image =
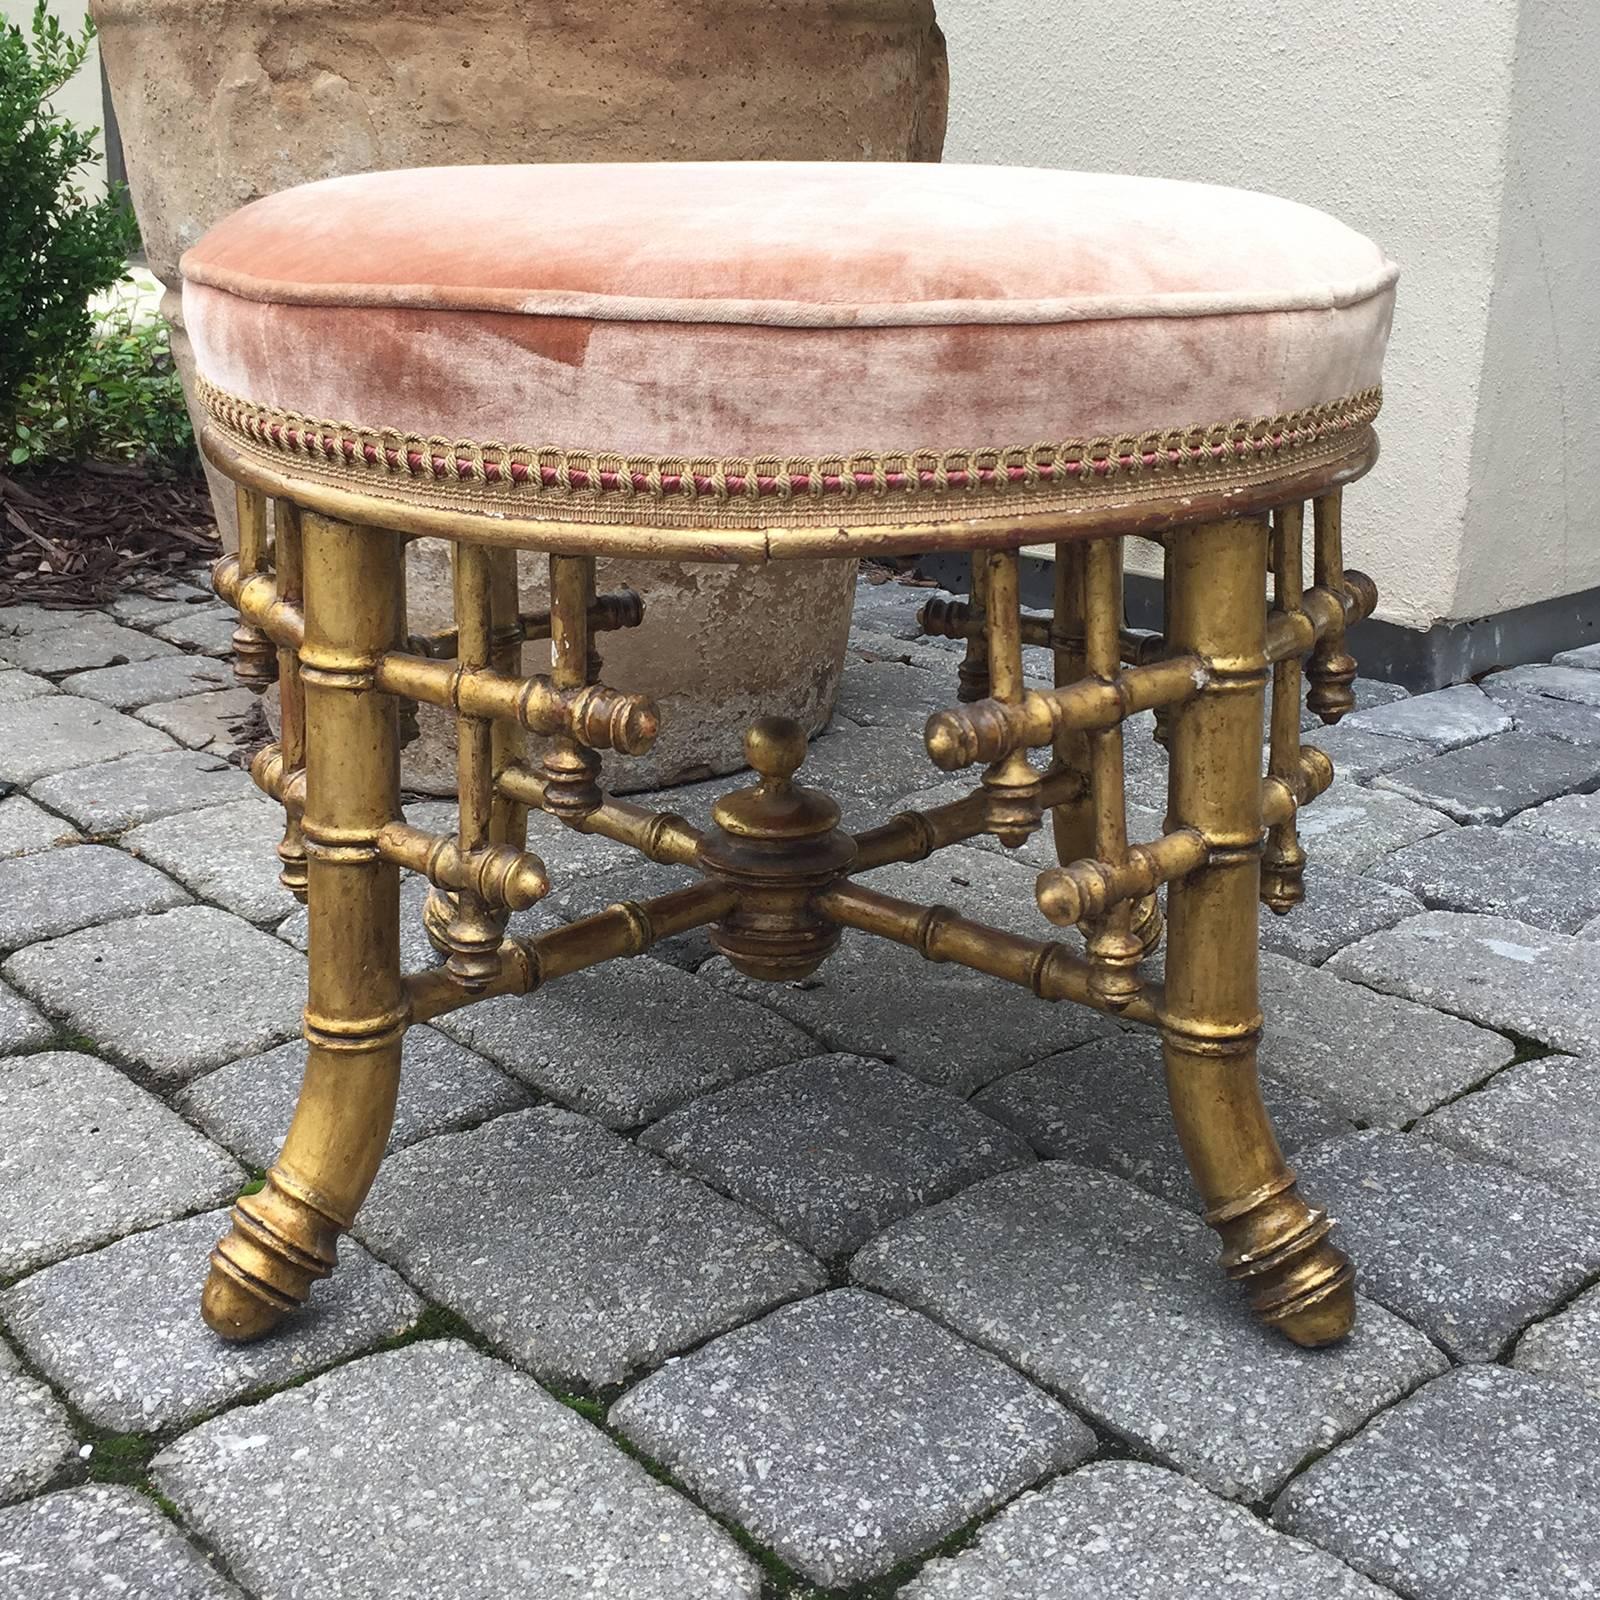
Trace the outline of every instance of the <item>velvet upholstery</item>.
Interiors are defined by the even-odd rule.
[[[1101,441],[1291,417],[1377,390],[1397,271],[1371,242],[1319,211],[1258,193],[1160,180],[1032,170],[929,165],[713,163],[459,168],[380,173],[307,184],[244,207],[183,257],[185,317],[216,417],[253,410],[423,441],[499,442],[663,462],[783,461],[1018,449],[1046,441]],[[254,423],[258,442],[282,423]]]

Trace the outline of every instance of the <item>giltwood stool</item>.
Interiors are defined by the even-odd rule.
[[[217,565],[216,588],[239,611],[238,666],[246,682],[281,684],[281,740],[255,759],[255,781],[284,804],[283,881],[310,906],[309,1064],[283,1154],[214,1252],[203,1314],[227,1338],[257,1338],[305,1299],[370,1188],[391,1129],[405,1029],[487,996],[526,992],[701,924],[740,972],[776,982],[810,974],[851,927],[1161,1032],[1172,1114],[1225,1265],[1263,1319],[1306,1346],[1339,1339],[1354,1320],[1353,1271],[1283,1160],[1258,1091],[1257,901],[1283,913],[1303,896],[1296,812],[1332,781],[1329,758],[1300,739],[1303,662],[1310,709],[1332,724],[1353,704],[1345,628],[1376,604],[1372,582],[1342,565],[1340,488],[1369,469],[1396,270],[1372,244],[1320,212],[1255,193],[1123,177],[938,166],[719,164],[507,167],[390,172],[310,184],[246,206],[191,249],[182,264],[208,458],[239,485],[240,548]],[[968,797],[849,835],[832,798],[796,783],[806,740],[792,722],[757,721],[745,744],[757,781],[722,798],[706,831],[602,792],[598,752],[642,753],[658,726],[650,698],[602,683],[596,641],[610,629],[650,624],[633,595],[595,593],[597,555],[740,563],[937,551],[971,552],[971,598],[926,606],[926,631],[966,641],[954,705],[928,718],[925,747],[941,771],[982,770]],[[1050,813],[1060,866],[1039,875],[1038,905],[1084,945],[1024,938],[874,890],[859,875],[985,833],[1019,847]],[[528,808],[702,873],[699,883],[521,940],[504,936],[509,914],[547,893],[546,869],[524,844]],[[401,708],[417,701],[449,709],[459,726],[459,831],[439,837],[404,823],[398,803]],[[1123,721],[1150,708],[1171,760],[1165,832],[1131,843],[1125,826]],[[408,539],[453,540],[455,629],[409,638],[402,569]],[[1153,540],[1164,554],[1165,634],[1123,629],[1123,539]],[[408,975],[399,961],[400,869],[429,878],[428,929],[444,965]],[[1021,614],[1018,548],[1055,545],[1054,616]],[[518,611],[517,552],[548,557],[549,612]],[[1025,684],[1023,645],[1054,651],[1054,688]],[[522,644],[549,640],[549,674],[523,675]],[[1303,507],[1314,503],[1313,585],[1303,582]],[[1166,886],[1165,979],[1140,970],[1161,937]]]

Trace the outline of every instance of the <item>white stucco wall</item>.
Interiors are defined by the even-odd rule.
[[[105,119],[97,45],[92,44],[83,68],[58,95],[55,102],[58,111],[79,125],[102,129]],[[87,11],[85,0],[51,0],[51,10],[64,29],[74,33],[81,28]],[[34,0],[0,0],[0,18],[29,32],[35,7]],[[103,143],[97,142],[96,162],[83,178],[85,190],[92,194],[103,193],[106,181]]]
[[[1592,101],[1600,75],[1600,5],[1594,0],[1522,0],[1492,0],[1335,0],[1317,9],[1292,0],[1154,0],[1093,15],[1062,0],[944,0],[939,11],[951,51],[952,111],[946,159],[1064,166],[1159,174],[1273,190],[1332,211],[1382,242],[1404,269],[1386,383],[1383,462],[1347,499],[1348,557],[1379,580],[1383,615],[1415,626],[1487,612],[1600,583],[1595,517],[1600,459],[1585,435],[1600,412],[1600,174]]]
[[[1456,614],[1468,618],[1541,598],[1600,586],[1600,453],[1594,435],[1600,408],[1600,31],[1598,0],[1524,0],[1516,50],[1488,344],[1474,445]]]

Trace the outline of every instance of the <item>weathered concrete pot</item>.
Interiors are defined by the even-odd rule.
[[[779,562],[762,568],[601,560],[596,569],[601,593],[631,586],[647,596],[646,625],[598,636],[604,681],[649,691],[659,706],[663,732],[655,748],[643,757],[603,756],[601,781],[614,792],[646,789],[732,771],[743,764],[740,746],[744,729],[759,715],[788,714],[816,731],[828,720],[847,643],[856,562]],[[419,711],[420,739],[407,749],[407,784],[426,793],[454,793],[456,751],[453,724],[445,713],[423,705]],[[449,551],[440,541],[422,540],[410,546],[408,585],[413,625],[426,629],[449,625]],[[548,603],[545,562],[524,557],[521,568],[522,601],[525,609],[544,609]],[[525,646],[524,670],[545,672],[550,664],[548,642]],[[725,697],[718,705],[705,705],[712,691]],[[778,635],[776,648],[769,648],[768,630]]]
[[[420,0],[92,0],[150,267],[164,284],[175,353],[187,390],[192,369],[177,293],[177,258],[216,221],[249,200],[299,182],[363,170],[456,163],[676,159],[939,159],[945,124],[947,63],[931,0],[468,0],[444,10]],[[666,697],[657,751],[610,776],[632,788],[737,769],[742,730],[752,708],[794,716],[815,732],[829,717],[843,656],[850,588],[840,562],[679,574],[641,563],[609,563],[602,584],[635,587],[646,599],[646,625],[605,649],[607,681]],[[439,790],[453,787],[450,728],[432,720],[408,756],[407,783]],[[411,598],[420,627],[443,619],[450,594],[437,553],[416,551]],[[232,543],[232,489],[213,476],[219,523]]]

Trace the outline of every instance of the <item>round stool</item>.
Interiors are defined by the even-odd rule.
[[[281,684],[282,738],[254,761],[255,781],[284,804],[283,881],[310,904],[309,1065],[283,1154],[213,1254],[203,1313],[228,1338],[259,1337],[330,1271],[390,1136],[405,1029],[487,996],[525,992],[699,925],[743,974],[784,981],[812,972],[849,927],[1160,1031],[1173,1118],[1225,1265],[1261,1317],[1303,1345],[1337,1340],[1354,1320],[1353,1271],[1283,1160],[1258,1091],[1257,905],[1285,912],[1304,892],[1295,814],[1332,781],[1328,757],[1300,740],[1301,699],[1330,724],[1353,705],[1345,629],[1375,605],[1371,581],[1342,566],[1340,488],[1369,469],[1396,270],[1375,246],[1321,212],[1254,193],[1151,180],[1045,171],[902,165],[670,164],[499,167],[390,172],[310,184],[249,205],[208,234],[182,261],[210,459],[239,485],[240,549],[217,565],[216,588],[239,611],[238,668],[246,682]],[[652,625],[633,595],[595,593],[596,556],[743,563],[970,551],[970,598],[925,606],[923,627],[966,644],[952,705],[927,720],[927,754],[942,771],[981,770],[966,797],[848,834],[833,799],[796,781],[806,743],[793,723],[757,721],[746,742],[757,781],[722,798],[706,831],[602,792],[598,751],[644,752],[658,723],[649,698],[604,686],[596,644],[609,629]],[[985,833],[1019,847],[1050,813],[1060,865],[1039,876],[1039,907],[1083,942],[1033,940],[877,891],[858,875]],[[522,939],[505,937],[508,916],[549,889],[524,836],[528,807],[702,874],[696,885]],[[400,819],[397,760],[405,707],[445,707],[459,723],[459,829],[435,836]],[[1130,842],[1124,797],[1123,721],[1148,709],[1171,760],[1165,832]],[[455,628],[408,637],[402,547],[421,534],[453,540]],[[1166,625],[1160,637],[1123,628],[1122,540],[1133,535],[1163,549]],[[444,964],[408,975],[399,964],[400,869],[431,880],[426,923]],[[1022,615],[1018,550],[1054,545],[1054,615]],[[518,612],[517,552],[549,558],[549,612]],[[1021,650],[1053,650],[1054,688],[1026,684]],[[549,674],[523,675],[522,643],[549,639]],[[1314,503],[1312,584],[1303,575],[1305,502]],[[1168,946],[1161,980],[1140,965],[1164,935]]]

